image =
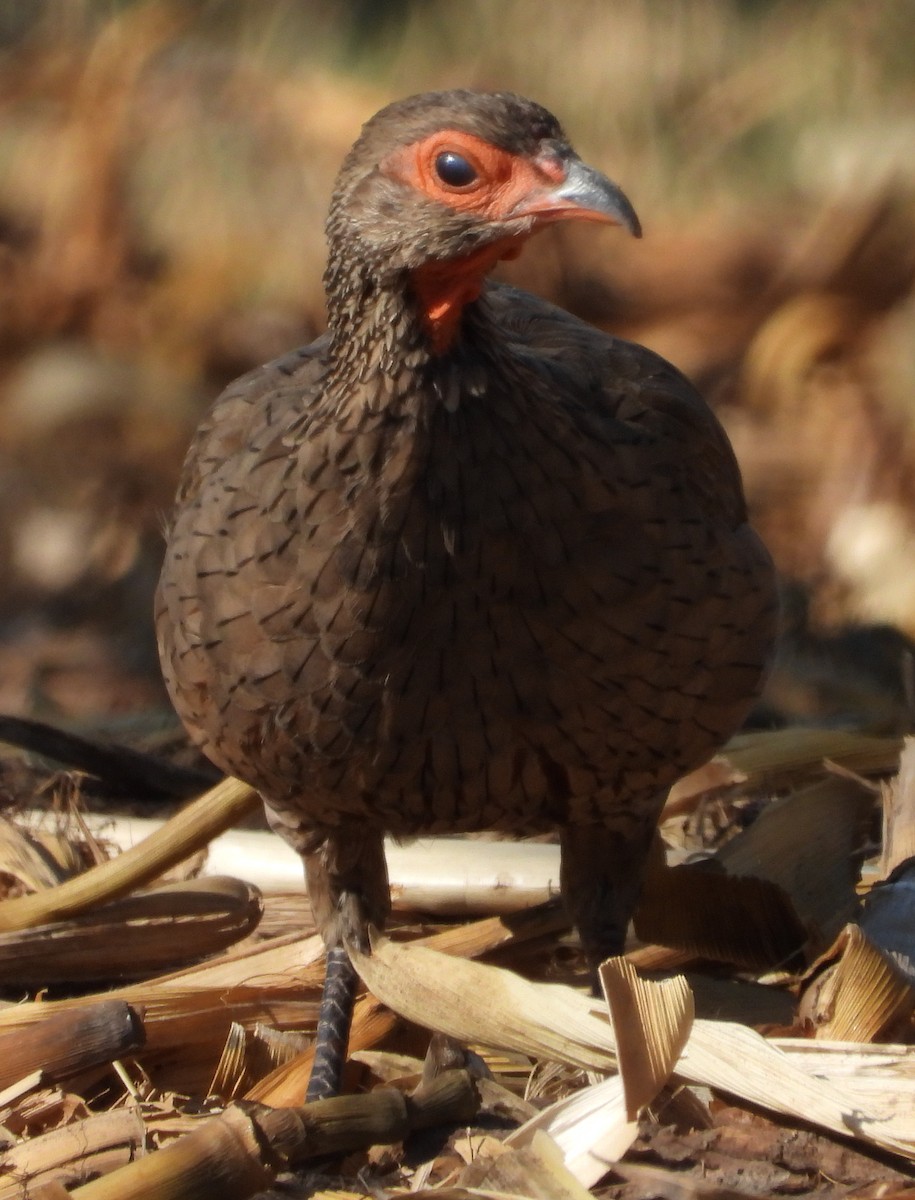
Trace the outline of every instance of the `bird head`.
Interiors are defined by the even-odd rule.
[[[516,257],[528,238],[549,224],[570,219],[618,224],[640,237],[639,219],[622,191],[598,170],[583,163],[569,144],[556,118],[538,104],[514,94],[455,91],[417,95],[385,107],[368,122],[341,169],[327,225],[332,254],[327,279],[332,280],[336,261],[355,252],[381,286],[405,279],[419,305],[421,316],[435,347],[443,350],[450,342],[464,306],[478,297],[485,276],[499,260]]]

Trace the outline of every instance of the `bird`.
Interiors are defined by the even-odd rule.
[[[516,257],[533,234],[559,221],[597,221],[641,236],[639,221],[623,190],[577,155],[557,119],[538,103],[512,93],[460,89],[415,95],[388,105],[366,123],[339,171],[327,216],[326,333],[243,377],[223,391],[199,426],[184,464],[156,599],[156,627],[165,684],[190,735],[217,766],[258,789],[271,825],[303,856],[310,900],[328,952],[309,1099],[338,1090],[356,979],[346,945],[368,950],[370,927],[383,927],[390,903],[383,838],[492,830],[523,836],[557,830],[561,849],[560,889],[591,966],[621,951],[665,795],[674,779],[710,758],[740,726],[762,688],[776,623],[775,568],[750,523],[735,453],[711,408],[678,369],[644,347],[613,337],[540,298],[488,277],[498,262]]]

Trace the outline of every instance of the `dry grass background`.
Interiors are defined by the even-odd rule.
[[[718,869],[655,878],[633,960],[643,967],[733,963],[776,988],[714,977],[695,984],[700,1008],[838,1038],[913,1040],[914,983],[898,976],[873,925],[838,932],[858,914],[859,861],[870,854],[869,883],[908,861],[912,768],[887,792],[884,859],[877,863],[875,780],[891,775],[912,722],[915,669],[915,7],[902,0],[463,0],[29,0],[0,0],[0,709],[150,742],[149,713],[166,711],[151,635],[151,598],[181,455],[203,407],[232,376],[314,335],[322,325],[323,220],[334,172],[363,120],[391,98],[437,86],[508,87],[534,96],[561,116],[578,150],[626,188],[647,231],[638,243],[611,231],[552,229],[505,271],[593,322],[662,351],[699,382],[727,425],[743,465],[751,507],[785,577],[785,634],[759,723],[837,725],[888,736],[873,740],[837,730],[750,734],[671,796],[664,833],[684,854],[715,851]],[[0,1047],[15,1066],[0,1099],[0,1135],[2,1187],[34,1150],[28,1135],[128,1110],[145,1127],[112,1130],[121,1160],[194,1124],[176,1090],[230,1095],[253,1065],[234,1063],[232,1037],[313,1027],[319,965],[304,956],[302,908],[271,898],[256,936],[202,968],[149,980],[155,963],[202,954],[188,927],[213,950],[256,921],[258,903],[242,885],[178,889],[61,916],[58,885],[88,895],[89,877],[60,882],[101,853],[91,836],[74,850],[0,822],[0,882],[31,895],[0,904],[2,970],[32,994],[63,971],[81,982],[143,977],[102,1002],[145,1005],[146,1050],[135,1061],[122,1007],[105,1009],[118,1037],[56,1080],[44,1031],[26,1045],[19,1028],[81,1012],[82,1000],[0,1007]],[[643,1178],[607,1194],[720,1195],[702,1185],[876,1197],[906,1178],[853,1148],[685,1094],[659,1102],[636,1150],[673,1169],[690,1160],[690,1187]],[[532,976],[579,982],[574,950],[531,916],[515,926],[484,921],[435,935],[461,954],[488,953]],[[906,1156],[915,1157],[911,1056],[900,1050],[889,1087],[882,1048],[828,1066],[899,1109],[872,1122],[883,1147],[902,1129]],[[542,1100],[583,1084],[581,1072],[498,1055],[488,1059],[500,1083]],[[0,800],[30,798],[48,772],[7,756],[0,763]],[[854,960],[836,985],[829,956],[809,967],[840,933],[830,955],[874,941],[867,971]],[[371,1048],[395,1018],[365,998],[358,1033]],[[804,929],[806,965],[787,964],[772,944]],[[406,1160],[374,1154],[366,1169],[407,1169]],[[105,1065],[119,1054],[129,1064],[119,1085]],[[78,1025],[61,1042],[65,1056],[85,1041]],[[859,981],[872,995],[847,990],[844,1011],[829,997]],[[375,1076],[397,1075],[397,1063],[376,1056]],[[33,935],[37,911],[58,922]],[[460,1008],[443,999],[442,1028]],[[67,789],[44,789],[65,808]]]

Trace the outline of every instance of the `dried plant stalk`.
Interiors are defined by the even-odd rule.
[[[100,1173],[110,1172],[132,1161],[144,1152],[146,1137],[143,1121],[134,1109],[116,1109],[74,1122],[27,1140],[4,1151],[0,1156],[0,1200],[21,1200],[25,1196],[37,1196],[39,1187],[75,1187]]]
[[[341,1153],[368,1146],[402,1140],[412,1132],[448,1123],[471,1121],[479,1109],[479,1094],[472,1078],[466,1070],[448,1070],[422,1085],[409,1096],[394,1088],[381,1088],[367,1094],[336,1097],[295,1108],[258,1110],[259,1123],[274,1150],[293,1166],[312,1158]]]
[[[0,1034],[0,1087],[8,1087],[34,1070],[41,1069],[46,1080],[63,1079],[91,1066],[109,1062],[140,1047],[144,1040],[142,1021],[136,1011],[123,1001],[102,1000],[71,1011],[61,1011],[51,1004],[37,1006],[46,1009],[46,1016],[25,1028]]]
[[[103,863],[64,883],[36,894],[5,901],[0,906],[0,931],[10,931],[73,917],[91,907],[117,898],[149,882],[208,844],[212,838],[258,808],[261,802],[255,791],[237,780],[227,779],[182,810],[157,832],[131,850]]]
[[[73,1200],[182,1200],[206,1200],[218,1195],[221,1200],[243,1200],[271,1184],[276,1172],[265,1162],[257,1125],[245,1112],[232,1106],[219,1116],[202,1121],[200,1128],[158,1151],[88,1183],[74,1191]]]
[[[402,847],[389,839],[385,847],[394,909],[409,909],[445,915],[461,916],[518,912],[556,898],[559,893],[559,844],[466,838],[442,838],[429,838]]]
[[[258,924],[262,910],[260,894],[254,887],[233,879],[214,878],[170,884],[99,907],[65,922],[59,922],[0,934],[0,976],[9,984],[42,986],[49,983],[146,977],[178,962],[200,958],[246,937]]]
[[[403,846],[387,838],[385,850],[394,909],[457,916],[516,912],[557,897],[559,890],[559,844],[466,838],[428,837]],[[229,829],[209,843],[204,874],[241,877],[269,893],[292,891],[303,888],[303,867],[299,855],[269,831]],[[126,852],[163,827],[163,821],[131,817],[85,815],[88,830]],[[44,815],[35,811],[31,819],[37,821]]]
[[[453,1070],[444,1074],[410,1098],[388,1087],[367,1095],[343,1096],[296,1108],[270,1109],[258,1105],[232,1106],[169,1146],[75,1191],[74,1200],[195,1200],[210,1200],[216,1194],[223,1200],[243,1200],[267,1186],[279,1171],[313,1158],[401,1140],[413,1131],[451,1121],[468,1121],[475,1115],[480,1101],[468,1073]]]

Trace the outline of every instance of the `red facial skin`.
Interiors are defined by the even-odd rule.
[[[527,239],[545,225],[555,221],[573,219],[615,223],[612,218],[555,194],[566,178],[566,168],[560,157],[547,152],[535,158],[515,155],[473,135],[456,130],[441,130],[418,142],[396,150],[381,163],[382,172],[413,187],[431,199],[488,221],[532,218],[523,232],[491,243],[462,258],[428,263],[414,272],[412,278],[426,331],[435,353],[443,353],[454,341],[463,307],[478,297],[485,277],[498,261],[517,257]],[[476,171],[475,180],[457,188],[441,181],[435,168],[436,157],[449,150],[466,159]]]

